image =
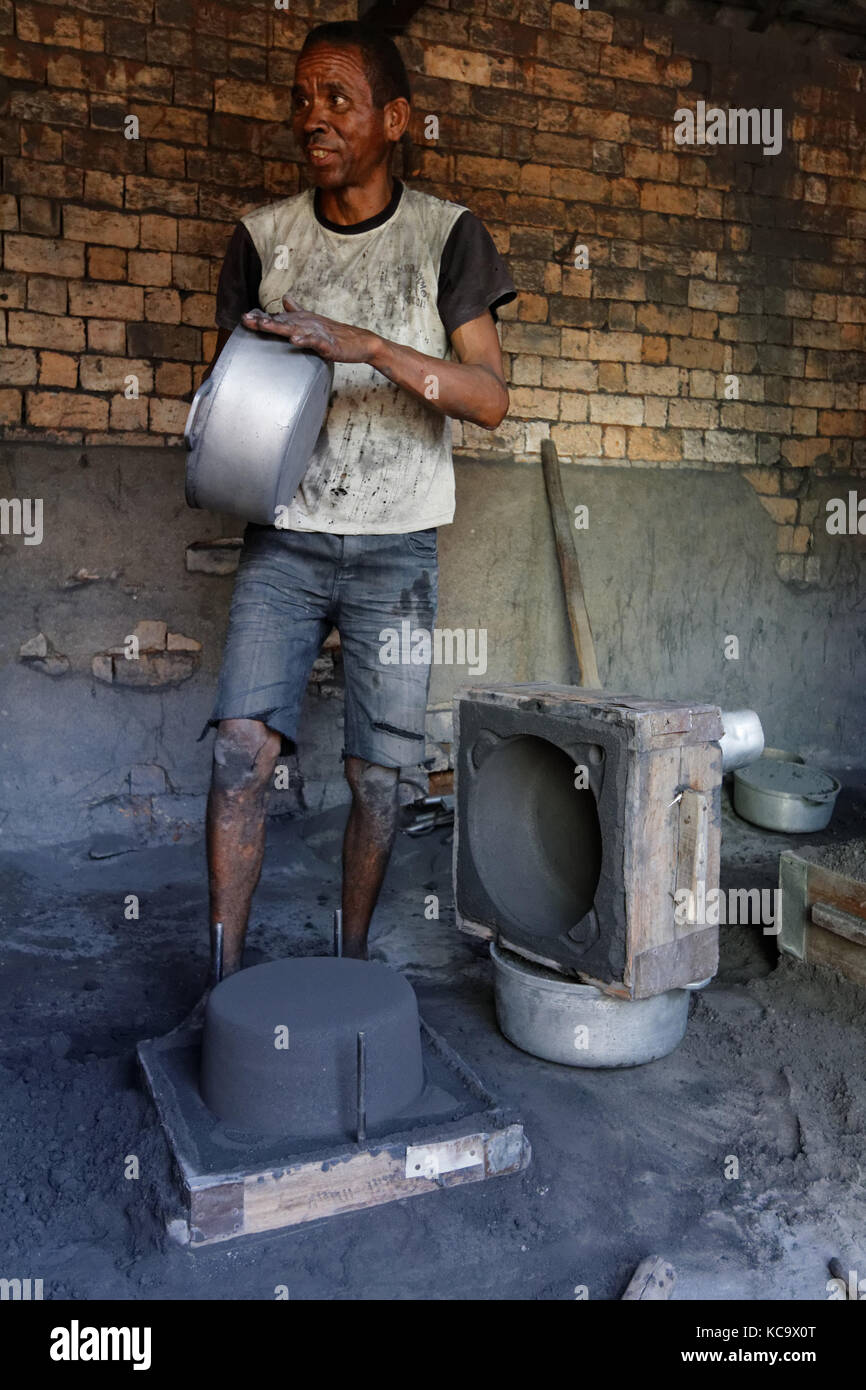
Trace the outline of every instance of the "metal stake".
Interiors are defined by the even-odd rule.
[[[214,984],[220,983],[223,977],[223,947],[224,927],[222,923],[215,923],[213,929],[213,972],[215,977]]]
[[[357,1143],[362,1144],[366,1138],[366,1039],[364,1031],[359,1031],[357,1035]]]
[[[334,914],[334,926],[333,930],[334,936],[334,955],[338,957],[342,957],[343,951],[342,912],[342,908],[336,908]]]

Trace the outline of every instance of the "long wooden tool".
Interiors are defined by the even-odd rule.
[[[568,614],[579,667],[579,686],[599,690],[601,686],[596,660],[593,636],[585,599],[571,520],[565,503],[558,455],[553,440],[546,439],[541,442],[541,455],[546,491],[554,527],[555,538]]]

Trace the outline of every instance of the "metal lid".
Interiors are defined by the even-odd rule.
[[[751,765],[734,771],[734,778],[741,783],[765,794],[788,797],[802,797],[812,800],[825,800],[837,793],[841,785],[831,775],[819,769],[803,763],[763,757]]]

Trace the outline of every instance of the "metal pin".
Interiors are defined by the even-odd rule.
[[[214,924],[213,930],[213,971],[215,984],[220,983],[223,977],[223,950],[224,928],[222,922]]]
[[[362,1144],[366,1138],[366,1039],[364,1031],[359,1031],[357,1036],[357,1143]]]
[[[342,957],[343,947],[342,914],[342,908],[337,908],[334,912],[334,924],[333,928],[334,946],[334,955],[338,957]]]

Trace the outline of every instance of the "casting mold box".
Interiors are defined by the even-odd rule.
[[[719,707],[710,704],[660,701],[552,684],[477,685],[458,691],[454,697],[455,787],[454,887],[458,926],[467,933],[497,941],[518,954],[625,998],[644,998],[712,977],[718,966],[718,928],[697,920],[701,889],[718,887],[722,761],[718,742],[723,732]],[[696,910],[684,905],[683,888],[693,895]]]

